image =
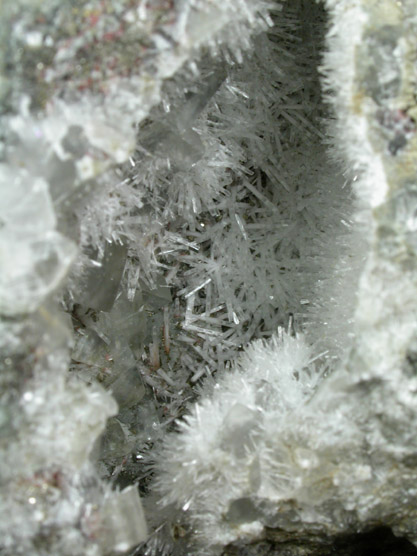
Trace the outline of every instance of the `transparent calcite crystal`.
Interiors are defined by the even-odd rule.
[[[64,237],[52,231],[41,237],[29,239],[18,238],[13,234],[3,234],[0,247],[1,257],[9,267],[2,275],[0,286],[1,290],[1,309],[2,313],[9,316],[18,313],[27,313],[36,309],[44,297],[53,292],[62,281],[70,264],[74,257],[75,251],[74,245]]]
[[[53,292],[62,282],[76,254],[76,249],[72,242],[56,231],[56,219],[47,183],[41,178],[33,179],[25,169],[14,170],[3,163],[0,167],[0,190],[2,201],[0,212],[0,220],[2,227],[0,239],[0,255],[2,270],[0,281],[0,313],[8,316],[27,313],[35,310],[47,296]]]
[[[94,265],[85,274],[84,278],[79,285],[79,298],[75,299],[80,304],[99,311],[110,311],[112,307],[118,292],[126,261],[127,249],[125,245],[112,242],[105,245],[102,256],[98,253],[92,253],[90,257]]]
[[[120,492],[114,494],[104,501],[101,511],[101,521],[99,534],[102,547],[107,552],[113,550],[119,553],[123,553],[132,546],[134,546],[144,541],[147,537],[147,530],[141,503],[136,486],[131,486]]]

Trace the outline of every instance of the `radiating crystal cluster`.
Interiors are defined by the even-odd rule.
[[[246,542],[255,555],[263,541],[296,556],[338,544],[337,538],[383,525],[415,542],[415,419],[416,263],[415,14],[412,0],[345,1],[181,0],[5,1],[0,22],[1,111],[0,296],[1,395],[0,416],[0,552],[6,556],[138,554],[205,554],[238,553]]]
[[[171,302],[171,294],[165,282],[136,285],[120,290],[128,253],[132,262],[134,241],[144,235],[146,218],[136,212],[143,207],[144,190],[134,186],[121,165],[133,157],[138,123],[148,114],[152,105],[159,101],[161,83],[195,55],[202,44],[212,56],[224,44],[233,46],[236,55],[250,43],[250,33],[239,38],[239,25],[248,25],[255,32],[266,26],[267,13],[263,3],[230,2],[226,3],[116,2],[27,2],[23,0],[3,4],[0,33],[2,43],[0,96],[2,101],[0,245],[1,272],[0,293],[2,372],[1,377],[1,500],[0,551],[5,554],[105,554],[125,551],[147,538],[146,523],[134,478],[128,488],[103,482],[91,458],[107,462],[101,473],[107,476],[109,464],[119,466],[134,447],[132,432],[121,420],[110,420],[103,438],[97,443],[109,417],[137,406],[146,391],[138,366],[151,324],[160,325],[158,312]],[[137,215],[136,237],[129,237],[128,219]],[[66,294],[60,294],[72,264],[72,272]],[[143,419],[135,428],[155,429]],[[234,16],[239,3],[239,18]]]
[[[304,338],[281,333],[266,344],[253,344],[231,374],[223,377],[207,397],[196,405],[176,436],[169,438],[161,465],[163,472],[159,480],[167,504],[173,503],[184,511],[203,545],[216,545],[270,539],[289,554],[309,553],[318,537],[325,546],[342,533],[357,532],[382,523],[391,526],[395,533],[416,542],[415,437],[416,402],[415,353],[416,323],[416,265],[413,222],[416,166],[415,107],[415,7],[412,2],[327,2],[332,19],[325,59],[326,81],[337,114],[335,138],[340,153],[354,171],[353,185],[360,207],[359,217],[369,222],[369,251],[359,284],[354,321],[344,344],[350,347],[328,373],[324,366],[326,358],[311,341],[321,334],[334,334],[333,324],[322,323],[319,332],[306,323]],[[336,290],[340,301],[344,290]],[[328,295],[319,287],[323,300]]]

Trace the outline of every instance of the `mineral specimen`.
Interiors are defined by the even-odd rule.
[[[288,0],[265,2],[261,0],[76,0],[5,0],[0,21],[1,176],[0,237],[0,352],[0,554],[95,556],[110,554],[273,554],[300,555],[357,554],[366,545],[382,553],[382,543],[401,554],[417,543],[416,380],[417,275],[416,270],[416,12],[414,0]]]

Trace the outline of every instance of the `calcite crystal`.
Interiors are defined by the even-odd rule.
[[[414,0],[285,0],[179,0],[5,1],[1,7],[0,294],[1,397],[0,414],[0,553],[6,555],[100,556],[107,554],[284,554],[291,556],[358,553],[366,543],[382,553],[384,543],[399,555],[417,544],[416,512],[417,270],[416,8]]]

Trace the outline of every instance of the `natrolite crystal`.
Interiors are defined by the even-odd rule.
[[[0,17],[0,552],[1,556],[159,556],[306,555],[417,554],[417,5],[411,0],[3,0]]]

